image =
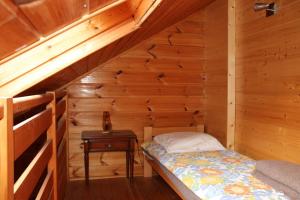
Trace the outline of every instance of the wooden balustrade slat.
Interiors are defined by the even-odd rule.
[[[0,106],[0,120],[3,119],[4,115],[4,108],[1,104]]]
[[[53,190],[53,173],[54,172],[50,171],[44,181],[42,185],[36,198],[36,200],[48,200],[51,195],[51,194]]]
[[[66,101],[67,100],[63,99],[61,101],[56,104],[56,119],[60,117],[65,112],[66,108]]]
[[[53,95],[51,94],[44,94],[42,95],[36,95],[23,97],[13,98],[13,110],[14,114],[29,110],[40,105],[46,104],[52,101],[53,99]]]
[[[52,155],[52,141],[48,140],[43,147],[38,153],[26,169],[21,176],[17,181],[14,186],[14,194],[15,200],[20,200],[29,199],[30,196],[36,185],[44,170],[45,170]]]
[[[66,120],[65,118],[61,118],[58,122],[57,124],[56,139],[57,142],[56,142],[58,146],[59,146],[59,145],[62,140],[62,138],[63,138],[66,131]]]
[[[53,109],[49,108],[48,109],[41,112],[18,124],[14,126],[14,158],[15,160],[33,143],[38,139],[40,135],[44,133],[50,126],[52,122],[52,110]]]

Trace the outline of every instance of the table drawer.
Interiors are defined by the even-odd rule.
[[[127,150],[129,149],[129,142],[128,140],[120,141],[107,140],[103,140],[101,141],[95,141],[90,143],[89,146],[90,151],[97,150],[110,151]]]

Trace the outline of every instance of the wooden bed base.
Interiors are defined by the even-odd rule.
[[[152,169],[156,171],[165,181],[178,195],[179,196],[182,198],[180,199],[187,200],[181,192],[176,186],[169,178],[164,172],[159,164],[158,164],[153,160],[150,159],[145,156],[144,157],[144,162],[145,164],[145,160],[152,168]]]
[[[153,137],[161,134],[173,132],[190,131],[204,132],[204,125],[196,125],[198,126],[190,127],[165,127],[161,128],[147,127],[144,128],[144,142],[148,142],[152,141]],[[156,161],[151,160],[146,156],[144,154],[144,177],[152,177],[152,169],[156,171],[167,183],[182,199],[185,199],[184,196],[178,189],[175,185],[164,172],[160,165],[155,162]]]

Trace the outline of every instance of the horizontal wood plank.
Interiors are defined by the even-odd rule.
[[[35,115],[24,121],[14,126],[14,158],[15,160],[20,157],[21,154],[33,143],[38,139],[41,134],[45,133],[45,131],[49,128],[52,123],[52,109],[48,109],[44,111]]]
[[[38,194],[37,195],[36,200],[49,200],[49,198],[50,198],[52,194],[51,194],[53,191],[53,172],[51,171],[50,173],[49,171],[40,189]]]
[[[41,95],[37,95],[22,97],[18,97],[13,99],[14,109],[14,114],[29,110],[40,105],[46,104],[52,101],[53,99],[53,95],[51,94],[45,94]]]
[[[52,143],[51,141],[47,141],[43,147],[35,157],[20,177],[16,182],[14,186],[14,196],[16,200],[20,200],[27,199],[29,198],[37,183],[44,170],[45,170],[52,155]]]
[[[99,84],[79,84],[73,83],[68,88],[68,94],[70,98],[106,98],[104,97],[112,98],[116,97],[137,96],[137,97],[144,96],[170,96],[170,98],[178,95],[183,96],[204,96],[203,89],[202,85],[181,85],[183,86],[153,85],[144,86],[138,85],[102,84],[98,83]]]

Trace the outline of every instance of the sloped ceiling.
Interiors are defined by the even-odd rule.
[[[55,90],[65,85],[76,78],[86,73],[92,69],[107,61],[123,52],[156,33],[169,26],[184,18],[207,5],[211,0],[202,1],[196,0],[165,0],[157,10],[147,20],[140,29],[120,39],[104,48],[85,58],[45,80],[26,91],[24,94],[32,94],[47,91]]]

